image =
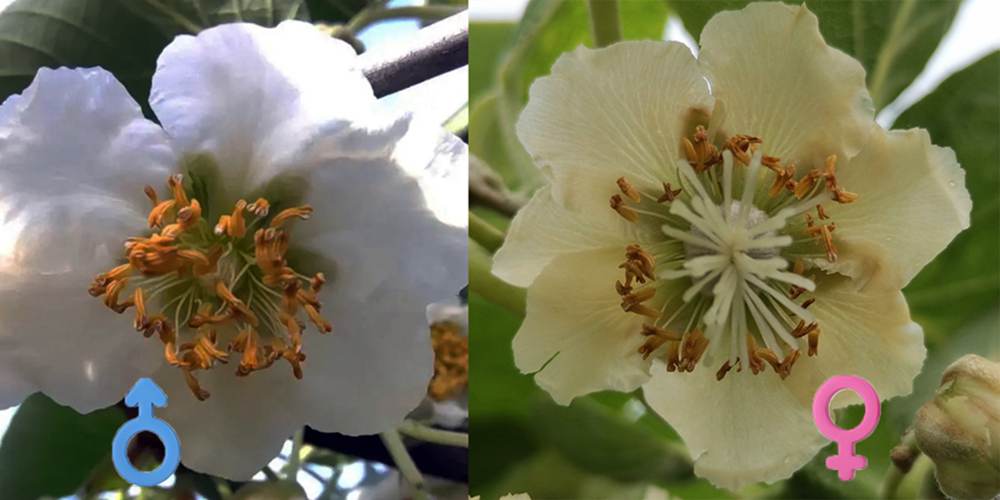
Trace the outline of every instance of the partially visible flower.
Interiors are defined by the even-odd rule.
[[[4,235],[0,263],[0,408],[39,390],[83,413],[118,401],[137,377],[153,375],[170,396],[168,407],[159,412],[181,435],[183,461],[188,467],[233,479],[248,479],[276,453],[289,434],[304,425],[351,434],[371,434],[394,427],[423,398],[433,365],[425,319],[426,305],[453,295],[466,283],[464,230],[467,151],[463,143],[436,126],[378,112],[371,87],[356,66],[354,50],[303,22],[286,22],[273,29],[233,23],[175,39],[160,55],[149,102],[163,127],[144,119],[139,106],[111,74],[101,69],[41,69],[29,88],[0,105],[0,204]]]
[[[466,427],[469,415],[468,404],[469,357],[468,326],[468,306],[460,305],[457,300],[432,304],[427,309],[427,320],[432,348],[434,352],[434,373],[427,387],[427,395],[422,403],[410,414],[409,418],[450,429],[461,429]]]
[[[560,57],[549,76],[536,80],[517,128],[520,139],[550,181],[515,217],[504,245],[495,256],[494,274],[527,289],[527,315],[513,342],[515,362],[560,404],[598,390],[643,391],[647,402],[679,432],[695,460],[696,473],[725,488],[788,477],[826,443],[811,420],[810,403],[815,389],[831,375],[849,373],[868,378],[883,399],[908,393],[925,356],[921,328],[911,320],[901,289],[968,224],[971,201],[953,151],[932,145],[926,130],[884,131],[874,121],[861,64],[823,42],[816,18],[806,7],[754,2],[741,11],[719,13],[704,26],[698,60],[682,44],[667,42],[623,42],[598,50],[581,48]]]
[[[426,403],[431,409],[430,419],[433,424],[443,427],[453,429],[465,427],[469,416],[468,403],[469,363],[468,306],[448,303],[437,303],[428,307],[427,315],[430,326],[431,341],[435,356],[435,365],[434,374],[429,384]]]
[[[934,461],[936,468],[935,474],[942,491],[950,497],[960,499],[989,499],[1000,495],[1000,364],[972,354],[961,358],[947,368],[935,397],[918,411],[914,424],[914,432],[919,449]]]

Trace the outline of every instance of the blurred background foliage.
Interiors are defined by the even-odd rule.
[[[191,34],[227,22],[250,22],[270,28],[289,18],[314,23],[364,51],[364,30],[375,27],[383,30],[374,38],[379,42],[412,34],[420,27],[466,9],[465,0],[0,0],[0,101],[27,88],[40,67],[104,67],[122,82],[150,119],[156,120],[147,103],[158,54],[178,35]],[[9,500],[61,497],[222,498],[377,498],[398,495],[402,482],[397,472],[381,463],[392,463],[378,437],[357,438],[306,431],[306,444],[296,450],[303,462],[297,470],[283,470],[293,450],[290,441],[257,482],[244,485],[203,475],[181,467],[166,487],[132,489],[117,476],[110,459],[110,441],[116,430],[128,416],[122,405],[82,415],[38,393],[23,401],[7,427],[0,411],[0,499]],[[411,442],[416,463],[458,481],[441,486],[452,497],[465,498],[465,450]],[[155,439],[137,454],[152,469],[163,449]],[[466,129],[468,114],[459,112],[446,124],[454,133]],[[410,23],[401,28],[378,23],[401,20]]]
[[[578,399],[568,407],[557,406],[532,380],[515,369],[510,344],[523,316],[523,291],[506,288],[489,274],[490,255],[511,220],[508,205],[472,196],[473,228],[479,223],[486,227],[470,248],[471,380],[471,494],[493,499],[508,492],[528,492],[536,498],[644,498],[650,485],[667,491],[671,498],[875,498],[890,465],[889,453],[911,421],[915,410],[932,396],[944,367],[966,352],[996,358],[1000,353],[1000,148],[1000,52],[994,52],[947,78],[939,87],[897,116],[892,128],[928,128],[935,144],[952,147],[966,172],[966,183],[974,201],[971,228],[963,233],[904,290],[914,318],[924,327],[929,356],[912,395],[885,403],[883,417],[875,433],[857,447],[870,461],[854,482],[842,483],[822,463],[833,451],[831,445],[790,479],[771,485],[752,485],[736,493],[723,491],[692,475],[690,461],[683,444],[669,425],[646,409],[638,394],[601,393]],[[533,79],[546,74],[559,55],[581,44],[592,45],[587,3],[579,0],[530,0],[520,22],[482,22],[473,16],[470,45],[471,150],[474,156],[473,178],[494,178],[472,190],[492,190],[515,205],[529,196],[542,180],[513,132]],[[866,67],[868,84],[877,112],[895,100],[924,69],[958,12],[961,1],[808,2],[828,43],[857,58]],[[679,20],[695,41],[711,15],[750,3],[742,0],[687,1],[636,0],[619,2],[624,39],[663,39],[668,19]],[[905,498],[939,496],[923,464],[902,483],[896,494]],[[837,415],[841,427],[851,427],[861,419],[860,408],[851,407]]]

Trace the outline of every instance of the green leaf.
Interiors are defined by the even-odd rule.
[[[513,43],[503,60],[497,73],[497,86],[491,114],[480,111],[479,117],[499,133],[485,136],[485,140],[495,143],[494,148],[501,148],[502,154],[484,154],[473,145],[472,152],[500,170],[512,189],[526,191],[534,189],[541,181],[539,173],[514,132],[516,121],[527,100],[529,85],[537,78],[549,73],[551,66],[560,55],[582,44],[591,44],[588,7],[582,0],[533,0],[528,5],[514,35]],[[661,39],[664,31],[667,14],[665,6],[659,0],[620,2],[624,39]],[[475,132],[480,126],[473,111],[473,135],[486,132]]]
[[[349,21],[368,5],[368,0],[306,0],[306,2],[310,16],[314,21],[320,21],[343,24]]]
[[[897,97],[922,70],[949,27],[960,5],[961,0],[919,0],[881,1],[849,0],[845,1],[807,2],[807,7],[819,17],[821,33],[829,44],[842,50],[858,59],[867,71],[867,82],[876,110],[880,109]],[[679,14],[687,30],[697,41],[704,26],[715,13],[725,10],[739,10],[751,2],[742,0],[669,0],[670,8]],[[786,3],[800,4],[803,0],[790,0]]]
[[[157,57],[169,40],[125,8],[120,0],[17,0],[0,14],[0,94],[3,98],[26,89],[40,67],[88,67],[99,66],[111,72],[126,86],[133,97],[145,106]]]
[[[933,397],[940,384],[942,374],[949,365],[966,354],[973,353],[994,360],[1000,359],[1000,344],[998,344],[997,334],[1000,330],[1000,305],[995,304],[989,312],[968,322],[954,331],[948,331],[947,341],[929,350],[927,359],[921,372],[914,381],[914,388],[911,394],[898,400],[886,411],[886,416],[897,422],[900,427],[909,425],[918,409]]]
[[[690,466],[677,450],[672,440],[672,431],[664,431],[665,424],[658,417],[631,410],[633,398],[628,395],[603,393],[587,398],[581,398],[568,407],[556,405],[534,382],[530,376],[521,374],[514,365],[511,342],[521,320],[502,308],[486,301],[478,294],[474,282],[469,299],[473,350],[470,361],[471,379],[476,389],[469,394],[471,432],[475,437],[475,445],[470,448],[471,473],[473,493],[488,491],[491,483],[503,475],[503,471],[522,461],[535,450],[556,450],[580,470],[621,481],[633,481],[685,477],[690,475]],[[478,436],[492,436],[483,442]],[[510,491],[526,491],[523,486]],[[645,423],[645,418],[656,419]]]
[[[43,496],[61,497],[73,493],[110,452],[112,438],[117,429],[125,420],[124,413],[114,407],[82,415],[70,408],[59,405],[39,392],[24,401],[15,415],[0,445],[0,491],[4,492],[4,498],[33,499]]]
[[[551,450],[545,450],[517,464],[502,481],[481,493],[482,498],[495,499],[510,493],[526,493],[533,499],[596,499],[639,500],[646,497],[647,486],[642,484],[617,482],[601,476],[589,473],[576,467],[563,456]]]
[[[904,291],[914,316],[925,326],[929,341],[939,342],[964,323],[995,306],[1000,290],[1000,241],[997,237],[997,229],[1000,225],[1000,170],[996,164],[1000,154],[1000,94],[997,90],[1000,79],[1000,52],[995,52],[948,78],[935,90],[900,116],[894,124],[896,128],[922,127],[928,129],[933,143],[953,148],[966,174],[966,184],[973,201],[970,228],[959,234],[947,249],[922,271]]]
[[[561,406],[548,401],[541,402],[536,409],[536,420],[538,429],[551,445],[562,452],[567,459],[581,469],[607,476],[620,481],[669,480],[691,477],[691,463],[664,437],[626,419],[588,398],[578,398],[569,406]]]
[[[511,38],[516,28],[513,23],[478,22],[470,23],[469,60],[473,62],[469,68],[469,90],[470,102],[477,102],[493,85],[499,61],[510,45]]]
[[[166,36],[171,37],[181,34],[193,34],[212,26],[235,22],[248,22],[270,27],[289,19],[309,20],[308,9],[305,0],[119,0],[137,15],[153,24]]]

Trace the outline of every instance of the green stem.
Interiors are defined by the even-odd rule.
[[[596,47],[604,47],[622,40],[622,31],[618,8],[618,4],[617,0],[589,0],[589,6],[593,41]]]
[[[423,477],[409,453],[400,435],[397,431],[392,430],[382,433],[380,436],[386,448],[400,473],[408,483],[415,488],[416,492],[415,497],[419,499],[425,499],[429,498],[424,490],[424,482]]]
[[[494,252],[500,248],[504,241],[505,236],[503,232],[493,226],[480,217],[470,211],[469,214],[469,227],[468,232],[470,237],[490,252]]]
[[[263,474],[266,476],[267,480],[272,482],[280,479],[278,475],[268,466],[265,466],[262,470]]]
[[[892,449],[890,454],[893,464],[888,467],[881,487],[880,498],[885,499],[891,499],[898,498],[898,490],[903,480],[912,468],[914,463],[921,453],[917,445],[915,437],[912,431],[908,431],[902,436],[901,443]]]
[[[475,242],[470,240],[469,247],[469,273],[470,289],[481,296],[494,303],[503,307],[520,316],[524,316],[525,312],[526,291],[522,288],[516,287],[505,282],[493,275],[491,271],[492,259],[488,252]]]
[[[358,33],[365,28],[380,21],[405,18],[414,18],[426,21],[435,21],[449,17],[463,11],[463,7],[444,5],[430,5],[426,6],[413,6],[392,8],[372,7],[364,9],[346,25],[354,33]]]
[[[401,433],[425,442],[450,446],[468,448],[469,444],[469,437],[466,433],[447,431],[433,428],[407,419],[397,430]]]
[[[293,446],[289,456],[288,461],[282,471],[285,479],[295,481],[301,462],[300,458],[303,441],[303,428],[296,431],[293,437]]]

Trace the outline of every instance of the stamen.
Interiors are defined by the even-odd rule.
[[[623,194],[636,203],[640,203],[642,198],[640,193],[632,185],[625,177],[620,177],[616,182],[619,188]]]
[[[310,218],[313,212],[312,206],[304,205],[304,206],[286,209],[280,212],[272,221],[270,225],[271,228],[277,228],[283,225],[287,221],[293,218],[298,218],[304,220],[306,220]]]
[[[269,228],[256,231],[252,240],[248,238],[244,210],[259,219],[269,216],[270,203],[261,197],[251,204],[239,199],[231,213],[220,217],[212,235],[202,230],[202,206],[199,200],[189,198],[183,186],[183,177],[178,174],[168,178],[169,198],[161,200],[153,188],[147,186],[143,191],[153,206],[147,219],[151,228],[161,228],[149,237],[138,236],[127,238],[124,247],[127,262],[95,277],[87,291],[93,296],[102,297],[106,306],[118,313],[135,306],[133,326],[147,338],[156,334],[163,345],[163,355],[167,364],[180,368],[190,389],[197,399],[209,398],[209,392],[201,387],[194,373],[228,361],[229,353],[216,346],[216,327],[233,329],[239,332],[229,344],[229,350],[243,353],[236,374],[243,376],[271,366],[278,357],[288,361],[296,378],[303,377],[302,364],[307,357],[301,350],[304,324],[295,317],[301,308],[321,333],[332,331],[332,324],[319,314],[321,306],[317,294],[327,280],[321,272],[310,278],[303,276],[290,267],[285,259],[290,237],[281,226],[292,218],[308,219],[313,211],[308,205],[284,210],[271,220]],[[150,313],[150,305],[162,304],[163,311]],[[246,252],[251,246],[255,249],[252,256]]]
[[[616,194],[610,197],[610,207],[617,212],[617,213],[630,222],[637,222],[639,219],[639,214],[632,209],[626,206],[624,201],[620,194]]]
[[[266,199],[262,198],[258,198],[255,202],[246,207],[249,212],[258,217],[265,217],[269,214],[270,204]]]
[[[666,343],[672,341],[675,343],[683,338],[683,334],[668,331],[664,329],[645,323],[642,326],[641,335],[647,338],[638,351],[644,359],[648,359],[650,355]]]
[[[437,322],[430,326],[433,351],[435,355],[434,374],[427,391],[429,396],[433,399],[439,401],[453,397],[465,389],[468,384],[468,337],[461,335],[459,327],[451,322]]]

